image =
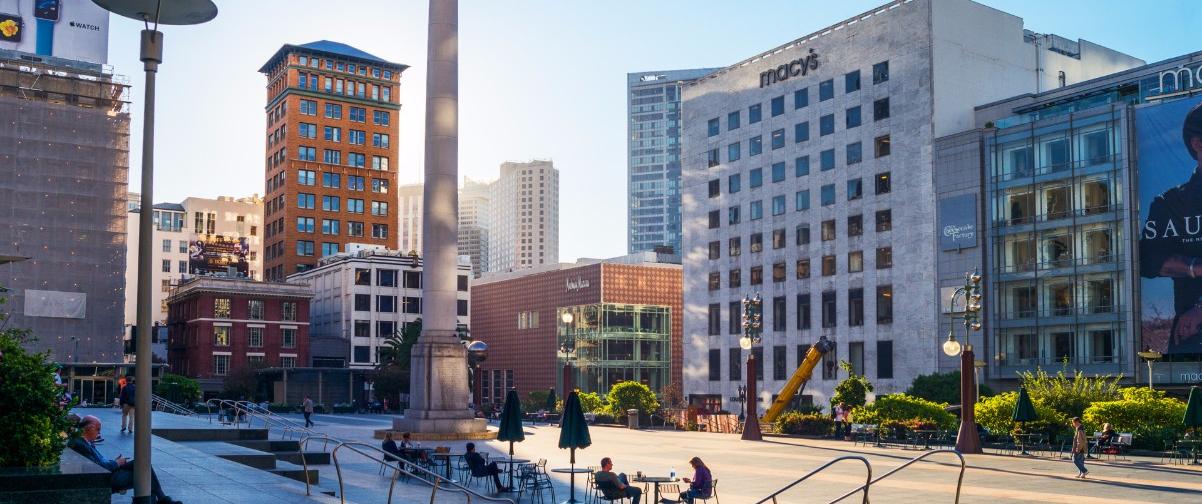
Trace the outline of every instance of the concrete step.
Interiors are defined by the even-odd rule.
[[[268,440],[268,429],[242,429],[216,428],[153,428],[152,434],[171,441],[180,442],[203,441],[235,441]]]
[[[275,469],[277,465],[277,459],[275,454],[218,441],[205,441],[201,442],[187,442],[188,446],[204,453],[242,464],[256,469],[267,470]]]
[[[318,451],[306,451],[304,454],[304,463],[311,465],[327,465],[331,463],[330,453]],[[274,454],[278,460],[285,461],[294,464],[302,464],[300,453],[294,452],[275,452]]]
[[[278,440],[256,439],[254,440],[244,440],[230,441],[230,443],[240,446],[257,450],[268,452],[291,452],[295,453],[299,448],[299,441],[295,440]]]
[[[276,468],[267,471],[274,474],[295,480],[303,483],[305,480],[305,471],[302,466],[281,460],[276,462]],[[319,470],[311,468],[308,471],[309,483],[313,485],[319,484]]]

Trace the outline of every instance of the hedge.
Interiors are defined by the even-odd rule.
[[[946,404],[937,403],[904,394],[879,395],[874,402],[861,407],[854,408],[851,413],[851,418],[854,423],[871,424],[880,425],[889,421],[900,422],[906,422],[914,420],[926,421],[942,429],[949,429],[954,427],[956,423],[956,417],[945,410]]]
[[[787,411],[779,416],[774,425],[774,432],[784,434],[827,436],[833,431],[833,419],[827,416],[815,414],[808,414],[797,411]]]

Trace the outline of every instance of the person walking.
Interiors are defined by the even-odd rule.
[[[1082,422],[1079,417],[1072,417],[1071,423],[1074,430],[1072,450],[1071,451],[1073,461],[1080,473],[1075,478],[1085,478],[1088,474],[1085,464],[1085,459],[1088,448],[1088,442]]]
[[[134,376],[128,376],[126,385],[121,390],[119,394],[119,402],[122,411],[121,432],[126,432],[133,433],[134,428],[135,412],[136,385]]]
[[[314,411],[314,403],[310,397],[311,396],[306,395],[302,405],[305,422],[305,428],[309,428],[315,425],[311,420],[311,416]]]

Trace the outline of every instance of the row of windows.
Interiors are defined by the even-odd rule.
[[[855,106],[845,110],[844,117],[845,129],[852,129],[858,127],[862,124],[861,106]],[[873,121],[879,121],[890,117],[889,97],[875,100],[873,106]],[[810,140],[810,125],[809,120],[794,124],[793,131],[794,143],[802,143]],[[835,133],[835,117],[833,113],[819,117],[819,136],[826,136]],[[769,145],[772,150],[782,149],[786,144],[786,128],[781,128],[771,132],[769,136]],[[755,135],[748,140],[748,156],[756,156],[763,153],[763,135]],[[741,158],[741,142],[735,142],[727,145],[727,162],[734,162]],[[717,119],[711,119],[710,132],[715,135]]]
[[[852,273],[862,272],[864,268],[863,250],[848,251],[847,258],[847,272]],[[893,260],[891,247],[878,247],[876,251],[876,270],[892,268]],[[837,255],[824,255],[821,259],[821,273],[823,277],[836,275],[837,270]],[[811,277],[811,262],[809,258],[796,260],[795,273],[796,279],[807,279]],[[772,265],[771,271],[773,283],[783,283],[787,278],[787,266],[785,262],[777,262]],[[737,288],[742,286],[742,269],[736,268],[728,271],[728,288]],[[752,266],[750,270],[750,285],[763,285],[763,266]],[[708,274],[708,290],[713,291],[721,290],[721,272],[715,271]]]
[[[787,332],[789,324],[788,311],[789,296],[776,296],[771,299],[771,309],[766,308],[762,314],[765,332]],[[891,285],[881,285],[876,287],[876,324],[887,325],[893,323],[893,290]],[[846,297],[848,309],[846,326],[851,327],[863,326],[865,322],[864,311],[864,288],[852,288],[847,290]],[[794,295],[794,329],[799,330],[807,330],[813,327],[813,309],[811,295],[807,293]],[[833,328],[838,326],[837,291],[829,290],[821,292],[821,304],[819,308],[819,319],[822,328]],[[742,301],[727,302],[727,333],[733,335],[742,334]],[[711,303],[708,307],[708,335],[717,336],[722,334],[722,303]]]
[[[321,183],[322,187],[338,189],[336,188],[341,188],[342,174],[327,172],[321,172]],[[317,183],[317,172],[312,170],[306,170],[302,169],[297,172],[298,184],[304,186],[315,186]],[[351,190],[356,190],[361,191],[365,189],[365,180],[364,176],[347,175],[347,188]],[[385,179],[372,178],[372,192],[379,193],[388,193],[389,181]],[[283,171],[272,178],[278,178],[278,182],[272,185],[282,184],[283,178]]]
[[[213,306],[213,317],[221,319],[231,319],[231,298],[215,298]],[[262,320],[264,315],[265,301],[258,299],[251,299],[247,301],[247,318],[251,320]],[[295,321],[298,313],[296,302],[281,302],[281,320],[288,321]]]
[[[844,75],[845,93],[851,93],[861,89],[860,70],[855,70]],[[873,66],[873,84],[880,84],[888,81],[889,76],[888,61],[884,61]],[[804,87],[793,91],[794,111],[809,106],[809,87]],[[832,78],[819,83],[819,102],[829,100],[834,97],[834,82]],[[770,100],[770,112],[772,118],[785,114],[785,95],[781,95]],[[762,104],[757,103],[749,106],[747,112],[748,124],[759,123],[762,119]],[[741,125],[741,111],[735,111],[727,114],[727,131],[738,129]],[[713,118],[708,121],[708,136],[717,136],[720,132],[720,125],[719,118]],[[888,113],[888,98],[884,103],[886,118]],[[833,129],[833,116],[831,116],[832,124]]]
[[[230,367],[230,355],[213,355],[213,375],[218,376],[224,376],[228,374]],[[264,356],[258,355],[247,355],[246,358],[248,366],[255,367],[267,366],[268,364]],[[296,367],[296,356],[280,356],[280,368],[292,368]]]
[[[324,104],[324,117],[330,119],[342,119],[343,115],[343,108],[342,104],[328,102]],[[318,116],[318,102],[314,100],[302,99],[299,101],[300,107],[300,114],[309,116]],[[361,107],[348,106],[348,119],[353,122],[366,123],[366,109]],[[373,124],[379,126],[386,126],[390,125],[390,111],[378,110],[372,110]]]
[[[387,85],[380,85],[325,76],[314,73],[298,72],[297,88],[306,90],[321,91],[327,93],[336,94],[365,99],[370,95],[370,99],[387,102],[391,102],[391,95],[392,87]]]
[[[863,180],[858,178],[848,180],[846,193],[847,201],[855,201],[863,198]],[[825,206],[835,205],[836,200],[836,191],[834,183],[821,186],[820,192],[820,205]],[[794,211],[805,211],[810,209],[810,189],[794,192]],[[786,213],[788,207],[785,195],[777,195],[769,199],[771,215],[778,216]],[[875,182],[876,195],[891,193],[891,183],[889,173],[884,173],[876,175]],[[749,220],[754,221],[762,219],[764,215],[763,200],[749,201],[748,208]],[[742,222],[742,205],[736,205],[727,208],[727,219],[728,225],[736,225]],[[708,214],[708,229],[716,229],[720,227],[720,210],[710,210]]]
[[[857,141],[847,144],[844,148],[844,160],[846,167],[863,162],[863,144]],[[890,135],[883,135],[875,138],[873,144],[873,158],[881,158],[891,154],[891,140]],[[821,150],[819,156],[820,171],[828,171],[836,168],[836,148]],[[810,155],[795,157],[794,168],[797,177],[810,174]],[[714,167],[720,165],[719,154],[719,149],[715,147],[709,150],[707,154],[707,167]],[[732,160],[739,160],[740,144],[736,142],[728,146],[728,157]],[[773,163],[773,167],[780,166],[783,174],[785,161]]]
[[[886,209],[875,212],[875,230],[879,233],[890,231],[892,227],[891,209]],[[847,217],[847,237],[853,237],[863,235],[863,214],[855,214]],[[811,241],[811,232],[809,223],[804,223],[797,226],[794,231],[796,246],[808,245]],[[821,241],[832,241],[836,239],[836,223],[834,219],[821,221]],[[771,231],[772,249],[779,249],[784,248],[787,241],[787,230],[782,228]],[[763,248],[763,233],[757,232],[752,234],[749,241],[751,253],[761,252]],[[728,254],[733,257],[741,254],[741,237],[736,236],[728,239],[729,247]],[[710,241],[709,246],[711,260],[720,258],[720,241]],[[714,214],[711,212],[711,224]]]
[[[231,326],[213,326],[213,346],[224,347],[231,346]],[[247,330],[247,346],[253,348],[259,348],[264,346],[264,340],[263,336],[264,328],[254,327],[249,327]],[[285,349],[296,348],[296,338],[297,330],[285,328],[281,330],[280,346]]]
[[[864,368],[864,342],[848,342],[847,346],[848,356],[846,360],[851,364],[853,373],[872,377],[878,379],[893,379],[893,341],[879,339],[876,343],[876,371],[874,376]],[[764,363],[756,368],[757,379],[762,380],[765,368],[771,369],[772,380],[784,380],[805,358],[812,345],[799,343],[796,347],[796,359],[792,367],[788,366],[787,357],[787,348],[784,344],[772,346],[772,360],[766,361],[763,356],[764,347],[756,347],[751,350],[757,361]],[[728,379],[732,381],[742,380],[744,359],[741,348],[728,348]],[[837,380],[837,347],[822,356],[821,380]],[[709,349],[708,376],[709,381],[721,381],[722,358],[721,349]]]
[[[299,146],[297,152],[297,159],[302,161],[317,162],[317,148],[310,146]],[[342,151],[331,149],[323,149],[323,155],[322,162],[326,164],[342,165]],[[348,152],[346,166],[361,168],[365,168],[367,158],[364,153]],[[373,155],[371,158],[371,170],[389,171],[389,158],[385,156],[377,156]]]
[[[321,195],[321,210],[329,212],[340,212],[342,199],[338,196],[328,195]],[[297,193],[297,208],[302,209],[316,209],[317,194],[309,193]],[[360,214],[364,213],[364,200],[357,198],[346,198],[346,212],[354,214]],[[388,203],[379,201],[371,201],[371,215],[380,216],[388,216]]]
[[[369,67],[366,65],[357,65],[353,63],[338,62],[330,59],[324,59],[313,56],[302,55],[298,56],[298,64],[303,67],[320,68],[324,60],[324,69],[341,72],[346,72],[353,75],[366,76],[370,73],[373,78],[388,80],[392,80],[392,71],[375,67]]]

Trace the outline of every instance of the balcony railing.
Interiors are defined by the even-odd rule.
[[[1068,163],[1052,164],[1046,164],[1042,166],[1030,166],[1014,170],[1008,173],[1000,173],[994,176],[994,183],[1059,173],[1069,174],[1079,170],[1093,166],[1111,164],[1122,160],[1119,154],[1109,154],[1101,156],[1094,156]]]
[[[1093,304],[1087,305],[1053,306],[1041,309],[1032,308],[1028,309],[999,310],[998,316],[1000,320],[1016,320],[1036,318],[1045,318],[1075,316],[1102,315],[1122,312],[1123,306],[1119,304]]]
[[[998,268],[998,273],[1016,273],[1029,272],[1037,270],[1047,270],[1077,266],[1078,267],[1103,264],[1115,264],[1121,261],[1121,255],[1113,253],[1096,253],[1085,257],[1074,257],[1070,254],[1063,255],[1059,258],[1045,261],[1035,261],[1034,259],[1013,264],[1004,264]]]
[[[1053,222],[1074,217],[1085,217],[1110,213],[1117,213],[1123,210],[1123,206],[1118,204],[1104,204],[1069,210],[1050,212],[1018,217],[1004,217],[993,219],[994,226],[1000,228],[1028,225],[1037,222]]]

